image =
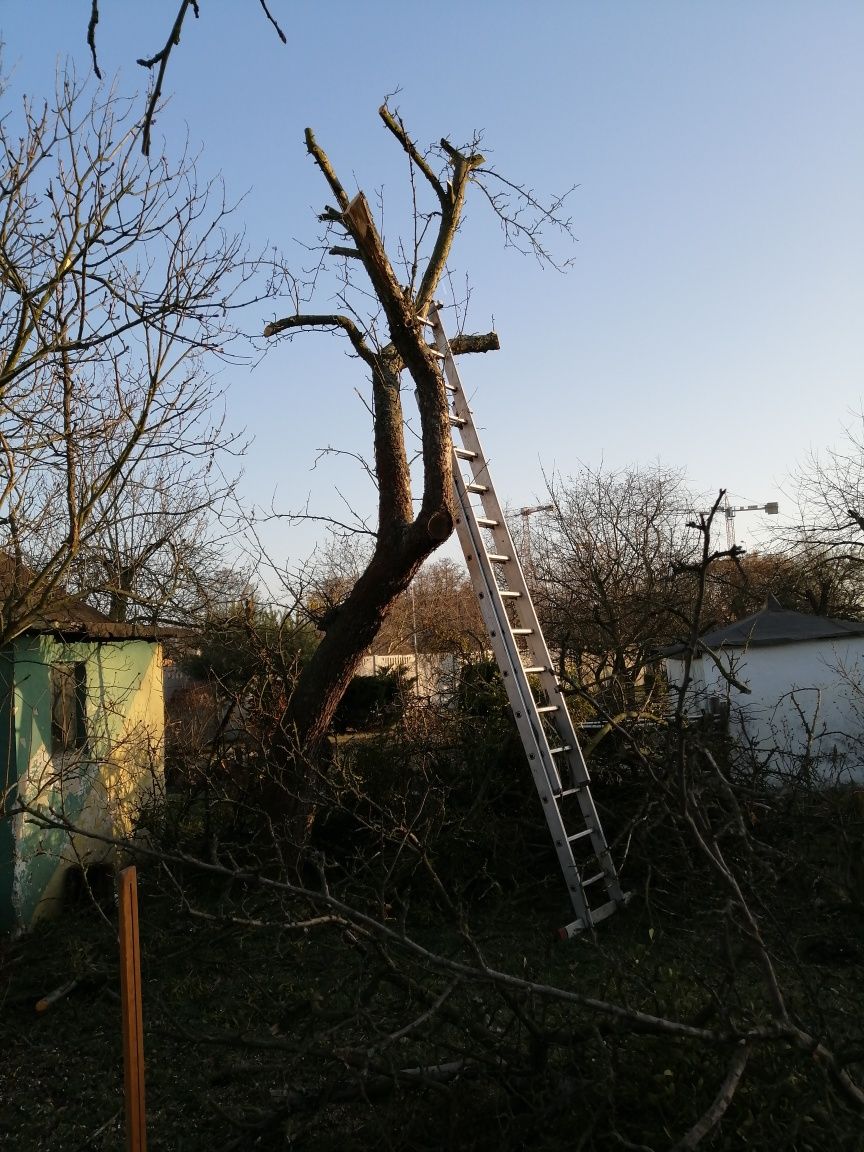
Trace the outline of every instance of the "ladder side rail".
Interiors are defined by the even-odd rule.
[[[479,495],[485,514],[496,525],[487,529],[493,537],[497,551],[510,557],[506,572],[508,589],[520,594],[517,610],[521,617],[520,624],[531,629],[531,636],[526,638],[528,648],[536,662],[552,668],[551,659],[506,519],[492,484],[486,459],[472,417],[448,340],[438,317],[437,306],[434,310],[435,320],[433,330],[437,346],[443,357],[443,367],[453,398],[454,414],[461,420],[457,428],[464,447],[473,457],[468,461],[474,482],[488,489]],[[454,451],[454,473],[461,463]],[[481,550],[486,551],[481,540],[477,540]]]
[[[456,527],[482,612],[484,601],[489,605],[489,613],[484,618],[533,774],[538,755],[557,810],[559,797],[566,784],[542,723],[531,721],[536,712],[531,687],[511,631],[500,589],[472,508],[458,458],[454,453],[453,466],[454,486],[461,512]],[[568,751],[563,754],[585,826],[590,832],[592,850],[604,874],[604,887],[612,899],[624,899],[589,785],[590,778],[572,721],[551,662],[523,573],[493,488],[489,485],[489,501],[484,502],[483,512],[502,526],[495,544],[512,556],[515,569],[508,563],[506,570],[509,590],[519,592],[516,611],[521,615],[520,623],[525,624],[527,615],[541,640],[546,662],[538,677],[547,699],[557,699],[559,710],[552,719],[556,734]],[[571,864],[579,875],[560,810],[556,820],[548,811],[548,801],[538,785],[553,840],[570,886],[568,868]],[[476,461],[483,461],[482,449],[466,408],[461,411],[467,422],[461,430],[472,429],[472,450],[477,452]],[[513,570],[517,573],[515,588],[510,587]]]
[[[490,477],[488,467],[436,305],[431,306],[430,320],[447,387],[453,398],[452,426],[459,432],[464,449],[453,448],[454,491],[461,514],[456,525],[496,658],[503,674],[508,695],[549,826],[578,920],[564,930],[568,936],[610,915],[620,903],[626,903],[590,791],[587,766],[553,666],[518,556]],[[566,763],[586,829],[600,869],[600,876],[582,883],[570,841],[568,837],[560,805],[562,788],[561,760]],[[557,701],[545,717],[560,743],[553,756],[503,598],[508,593],[528,657],[548,702]],[[585,888],[602,877],[610,901],[591,910]],[[485,515],[480,523],[471,504],[471,492],[478,494]],[[462,474],[461,461],[469,463],[472,479],[470,491]],[[494,543],[491,555],[482,534],[488,531]],[[506,579],[506,593],[499,586],[496,570]]]
[[[487,488],[480,496],[485,516],[496,522],[496,527],[487,529],[494,540],[497,553],[511,557],[505,569],[508,590],[519,594],[515,607],[520,626],[531,631],[525,642],[533,665],[543,670],[537,674],[541,689],[549,701],[557,704],[558,712],[549,718],[562,746],[570,748],[566,759],[573,787],[588,784],[590,777],[572,720],[563,695],[511,534],[490,478],[486,458],[476,431],[449,343],[435,308],[433,312],[433,330],[438,350],[443,356],[443,367],[452,393],[455,413],[460,419],[458,430],[464,446],[471,454],[469,464],[474,482]],[[488,553],[479,534],[477,540],[471,542],[481,564]],[[454,478],[458,470],[461,477],[461,462],[454,453]],[[561,773],[555,765],[555,773],[560,779]]]
[[[553,793],[562,791],[562,782],[551,754],[544,755],[543,744],[549,745],[541,726],[532,722],[533,694],[506,616],[506,610],[494,572],[485,553],[480,528],[474,515],[461,471],[454,467],[454,488],[460,513],[456,523],[457,533],[468,563],[468,570],[477,595],[489,636],[520,731],[526,733],[523,741],[532,769],[538,761],[545,771],[547,786]]]
[[[567,930],[573,933],[593,924],[592,914],[582,884],[582,880],[569,843],[563,817],[555,798],[556,785],[560,789],[556,767],[551,757],[545,758],[542,752],[543,728],[532,722],[533,696],[518,653],[512,643],[508,644],[509,629],[502,625],[502,615],[506,626],[506,611],[492,571],[478,563],[468,568],[499,668],[502,674],[509,704],[515,720],[533,779],[577,919]],[[458,535],[464,551],[478,553],[476,538],[481,532],[472,513],[462,474],[457,468],[454,472],[454,488],[459,512],[456,525]],[[549,765],[556,774],[550,778]]]
[[[505,568],[508,590],[518,594],[515,609],[521,625],[532,630],[532,638],[538,642],[532,654],[537,663],[540,686],[550,700],[555,699],[561,710],[561,722],[566,714],[569,719],[557,679],[552,670],[551,661],[506,521],[488,476],[488,467],[466,406],[459,412],[467,421],[462,428],[463,440],[475,455],[471,462],[474,479],[481,475],[487,491],[480,495],[484,515],[498,524],[492,531],[496,544],[509,559]],[[498,630],[504,645],[508,647],[513,674],[519,680],[521,693],[530,695],[533,710],[533,695],[507,616],[497,579],[472,508],[458,458],[454,453],[454,482],[465,510],[465,522],[469,526],[468,547],[463,547],[470,571],[473,556],[478,566],[482,569],[499,617]],[[538,724],[537,741],[550,784],[557,794],[566,786],[542,724]],[[570,728],[554,726],[560,741],[572,751],[578,749],[578,742],[571,723]],[[583,760],[579,783],[587,783],[588,773]]]

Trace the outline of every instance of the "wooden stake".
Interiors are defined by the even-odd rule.
[[[130,866],[121,871],[118,878],[120,963],[124,1066],[125,1108],[128,1152],[146,1152],[146,1126],[144,1078],[143,1021],[141,990],[140,957],[136,867]]]

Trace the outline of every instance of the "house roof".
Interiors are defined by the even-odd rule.
[[[712,649],[735,647],[758,647],[859,636],[864,636],[864,621],[852,621],[827,618],[785,609],[773,595],[769,597],[764,609],[724,627],[709,632],[700,637],[700,645]],[[667,650],[665,655],[673,655],[684,650],[684,645],[678,645]]]
[[[103,614],[85,604],[71,602],[68,606],[56,603],[48,606],[34,617],[24,630],[24,634],[54,634],[67,638],[106,640],[119,640],[138,639],[154,642],[174,636],[175,630],[168,628],[131,622],[113,621]]]
[[[113,621],[106,615],[79,598],[57,589],[31,612],[28,622],[20,634],[54,634],[70,638],[106,640],[138,639],[156,641],[175,635],[175,630],[157,626],[131,622]],[[0,553],[0,599],[8,596],[12,590],[14,562],[6,553]],[[30,570],[22,565],[18,572],[19,586],[33,578]]]

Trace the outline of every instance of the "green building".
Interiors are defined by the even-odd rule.
[[[0,776],[3,786],[0,832],[0,933],[21,930],[59,905],[68,881],[68,871],[113,861],[114,850],[103,838],[131,836],[142,808],[153,803],[162,792],[164,746],[164,706],[161,638],[165,633],[133,624],[114,622],[82,602],[67,598],[44,609],[22,634],[0,651]]]

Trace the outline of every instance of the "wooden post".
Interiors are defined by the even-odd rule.
[[[146,1152],[146,1126],[144,1080],[143,1021],[142,1009],[136,867],[130,866],[120,872],[118,880],[119,904],[119,927],[122,1023],[124,1066],[125,1109],[128,1152]]]

